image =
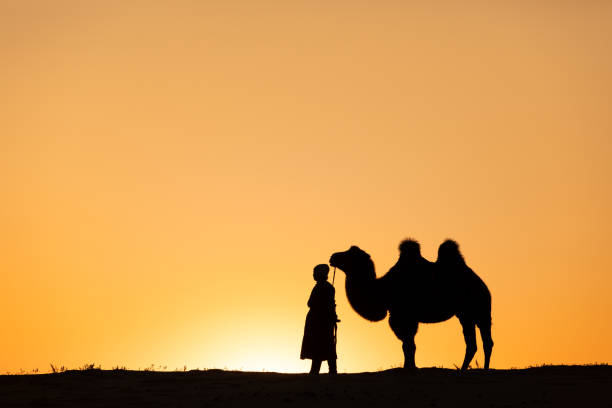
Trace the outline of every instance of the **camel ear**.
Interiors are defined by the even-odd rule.
[[[350,249],[350,251],[363,258],[370,259],[371,259],[370,255],[368,253],[356,246],[352,246]]]

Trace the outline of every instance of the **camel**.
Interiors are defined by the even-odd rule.
[[[456,242],[448,239],[439,246],[437,262],[430,262],[421,256],[419,243],[411,239],[402,241],[399,247],[400,253],[398,261],[383,277],[377,279],[374,264],[369,254],[355,246],[344,252],[334,253],[330,259],[330,265],[342,270],[346,275],[345,287],[348,300],[355,311],[364,318],[370,321],[381,321],[389,314],[389,325],[402,344],[404,356],[404,368],[415,369],[415,356],[416,346],[414,340],[419,323],[435,323],[445,321],[456,315],[462,326],[466,347],[465,356],[461,369],[466,371],[477,350],[475,325],[480,329],[485,357],[484,368],[488,370],[493,346],[491,335],[491,295],[485,283],[467,266]]]

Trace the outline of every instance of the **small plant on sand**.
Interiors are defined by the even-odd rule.
[[[61,367],[55,366],[52,364],[50,364],[50,366],[53,374],[54,373],[61,373],[67,371],[67,369],[66,367],[62,365]]]
[[[92,364],[85,364],[79,368],[79,370],[84,371],[97,370],[101,370],[101,366],[99,365],[96,367],[94,363],[90,363]]]
[[[127,370],[126,366],[115,366],[111,368],[113,369],[111,370],[116,371],[125,371]]]
[[[144,369],[144,371],[163,371],[167,370],[167,366],[163,366],[159,365],[155,366],[155,364],[151,364],[151,366],[147,368]]]

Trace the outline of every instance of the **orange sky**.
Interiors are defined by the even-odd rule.
[[[381,275],[396,261],[399,240],[409,236],[421,241],[424,255],[434,261],[438,244],[448,237],[458,240],[469,265],[486,281],[493,295],[493,368],[521,367],[536,364],[612,362],[610,226],[612,134],[612,3],[602,1],[518,2],[469,2],[331,1],[171,1],[0,1],[0,179],[2,183],[0,253],[2,326],[0,372],[49,368],[49,363],[75,367],[92,361],[103,366],[217,368],[304,372],[310,364],[298,358],[313,266],[355,243],[371,254]],[[369,323],[352,311],[345,298],[343,273],[336,276],[339,329],[339,371],[354,372],[399,366],[403,360],[400,344],[385,322]],[[417,365],[451,367],[462,362],[464,345],[459,322],[455,320],[421,327],[417,337]],[[478,363],[483,361],[479,338]]]

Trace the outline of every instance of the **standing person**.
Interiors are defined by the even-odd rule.
[[[329,266],[326,264],[318,264],[313,271],[313,276],[316,283],[312,291],[307,304],[310,309],[306,317],[304,333],[300,358],[303,359],[312,359],[312,363],[310,374],[315,375],[319,373],[322,361],[327,360],[330,374],[337,374],[335,331],[337,319],[335,308],[335,289],[328,281]]]

